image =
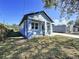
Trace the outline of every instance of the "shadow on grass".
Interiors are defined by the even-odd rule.
[[[21,33],[17,32],[8,32],[7,36],[10,37],[18,37],[22,36]]]
[[[10,39],[4,43],[0,43],[0,58],[3,59],[73,59],[73,57],[67,56],[69,55],[64,52],[66,51],[62,51],[62,47],[65,48],[63,47],[67,48],[69,48],[65,46],[68,46],[76,48],[74,47],[75,45],[77,49],[75,50],[79,49],[78,47],[79,43],[79,40],[75,39],[77,40],[72,40],[72,38],[58,37],[42,37],[40,38],[33,38],[32,40],[28,40],[23,43],[20,45],[16,44],[16,41],[19,40],[16,38],[17,40],[12,39]],[[77,57],[79,56],[75,54],[72,56],[77,56]]]

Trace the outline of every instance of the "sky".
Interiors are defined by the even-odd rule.
[[[44,10],[48,15],[51,19],[56,19],[56,20],[55,24],[58,20],[59,22],[60,17],[58,16],[60,16],[60,12],[59,11],[54,9],[55,8],[48,9],[44,8],[44,2],[43,4],[42,0],[0,0],[0,23],[11,24],[19,24],[22,19],[22,16],[23,18],[24,14],[28,14],[28,13],[40,11]],[[71,18],[74,19],[74,17]]]

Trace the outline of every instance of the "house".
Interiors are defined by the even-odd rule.
[[[74,33],[78,32],[79,34],[79,25],[73,25],[73,32],[76,32]]]
[[[63,25],[54,25],[53,28],[53,32],[66,33],[79,33],[79,26],[74,24],[70,25],[65,25],[61,24]]]
[[[54,25],[53,28],[53,32],[65,33],[67,32],[67,26],[65,25]]]
[[[20,33],[26,38],[31,39],[32,37],[36,37],[46,35],[52,35],[53,31],[52,26],[53,28],[52,24],[53,26],[53,21],[44,11],[40,11],[40,12],[31,13],[24,15],[23,19],[22,20],[19,25],[20,27]]]

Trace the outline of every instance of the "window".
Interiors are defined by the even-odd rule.
[[[37,30],[38,28],[38,23],[32,22],[31,27],[32,25],[32,29]]]
[[[38,29],[38,23],[35,23],[35,29]]]
[[[32,29],[34,29],[34,23],[32,23]]]

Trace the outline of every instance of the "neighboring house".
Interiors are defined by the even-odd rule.
[[[67,32],[67,26],[65,25],[55,25],[54,24],[53,29],[54,32],[65,33]]]
[[[75,33],[79,32],[79,26],[74,24],[70,25],[55,25],[53,26],[53,30],[54,32],[67,33]]]
[[[79,26],[74,24],[70,25],[67,27],[67,29],[68,31],[66,32],[71,33],[75,33],[79,32]]]
[[[78,25],[74,25],[73,28],[73,32],[79,32],[79,26]]]
[[[44,11],[40,11],[40,12],[31,13],[24,15],[24,16],[22,20],[19,25],[20,27],[20,32],[24,37],[29,39],[33,37],[41,36],[46,35],[52,35],[53,31],[52,26],[53,28],[52,24],[53,26],[53,21]]]

